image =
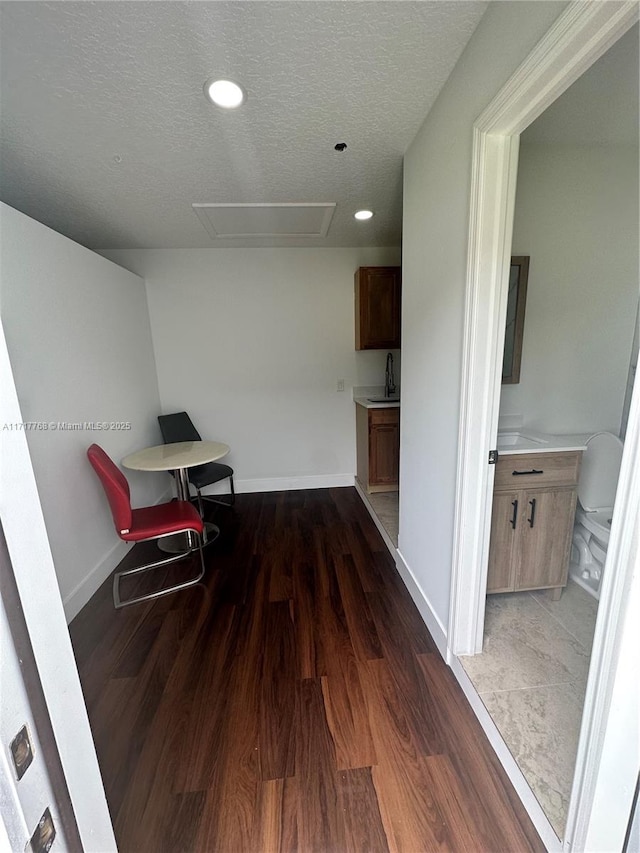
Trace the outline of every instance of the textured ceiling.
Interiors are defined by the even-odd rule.
[[[214,244],[191,207],[192,203],[336,202],[337,206],[327,238],[256,238],[226,241],[226,245],[399,245],[401,237],[402,157],[485,10],[485,2],[324,2],[251,2],[5,2],[1,4],[0,101],[0,199],[90,248],[201,247]],[[210,106],[203,94],[203,83],[214,75],[232,77],[246,88],[249,100],[242,109],[226,112]],[[376,215],[370,222],[356,223],[352,214],[358,207],[371,207]],[[343,140],[349,147],[341,154],[333,148]]]

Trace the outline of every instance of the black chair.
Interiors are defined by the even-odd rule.
[[[234,505],[235,499],[233,476],[234,472],[230,466],[216,462],[212,462],[188,469],[189,482],[195,487],[201,516],[203,515],[203,500],[228,507]],[[187,441],[200,441],[201,437],[187,413],[184,411],[171,414],[158,416],[158,420],[164,443],[169,444]],[[228,478],[230,482],[230,500],[221,500],[212,496],[202,495],[201,490],[205,487]]]

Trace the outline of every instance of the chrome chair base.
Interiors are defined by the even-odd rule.
[[[134,604],[158,598],[171,593],[176,592],[194,585],[202,579],[205,573],[205,568],[202,537],[193,530],[189,535],[193,536],[197,542],[194,546],[166,558],[116,573],[113,580],[113,594],[114,608],[119,609]],[[184,559],[195,551],[199,550],[201,568],[200,572],[196,577],[184,582],[167,587],[152,593],[146,593],[142,595],[124,600],[121,599],[119,586],[121,578],[143,573]],[[177,534],[183,537],[187,534]]]
[[[201,517],[204,518],[204,513],[203,502],[205,501],[228,508],[233,508],[235,504],[235,491],[234,487],[233,476],[229,476],[230,486],[230,492],[226,500],[221,497],[206,495],[202,495],[201,490],[195,486],[197,495],[196,496],[199,512]]]
[[[190,546],[189,541],[189,537],[195,534],[178,533],[164,538],[158,541],[158,546],[163,552],[174,554],[186,553],[190,550],[198,546]],[[220,528],[216,525],[210,522],[204,522],[204,535],[203,548],[215,541],[220,534]]]

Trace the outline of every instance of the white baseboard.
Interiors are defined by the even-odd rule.
[[[550,823],[486,708],[458,658],[451,654],[449,664],[469,703],[489,740],[491,745],[547,850],[551,853],[561,853],[563,846]]]
[[[252,493],[342,487],[354,486],[354,474],[329,474],[327,475],[315,475],[292,477],[279,477],[273,478],[234,480],[235,493]],[[225,494],[229,492],[229,484],[226,480],[202,490],[203,494],[212,495]]]
[[[396,569],[417,607],[424,622],[432,636],[443,659],[447,661],[447,636],[444,626],[436,614],[400,551],[395,546],[379,519],[360,484],[356,479],[354,485],[396,564]]]
[[[421,616],[433,638],[440,653],[444,660],[447,661],[447,634],[446,629],[434,610],[428,598],[425,594],[412,571],[405,560],[401,552],[397,550],[396,566],[401,577],[419,611]]]
[[[113,570],[125,556],[131,548],[131,544],[119,539],[113,547],[98,563],[63,599],[63,606],[68,625],[86,604]],[[171,499],[172,493],[168,491],[160,496],[156,502],[158,504]]]
[[[63,598],[63,606],[68,625],[95,593],[100,586],[131,548],[131,544],[119,540],[113,547],[85,577]]]

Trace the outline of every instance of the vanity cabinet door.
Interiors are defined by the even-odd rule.
[[[518,550],[517,546],[519,533],[518,526],[522,523],[519,514],[521,498],[521,492],[495,492],[493,500],[487,586],[487,593],[513,591]]]
[[[521,526],[520,537],[520,551],[515,580],[515,589],[520,590],[550,587],[560,587],[566,584],[577,495],[575,490],[557,489],[558,490],[526,491],[521,492],[523,501],[519,522]]]
[[[369,486],[397,486],[399,481],[399,408],[370,410],[369,453]]]

